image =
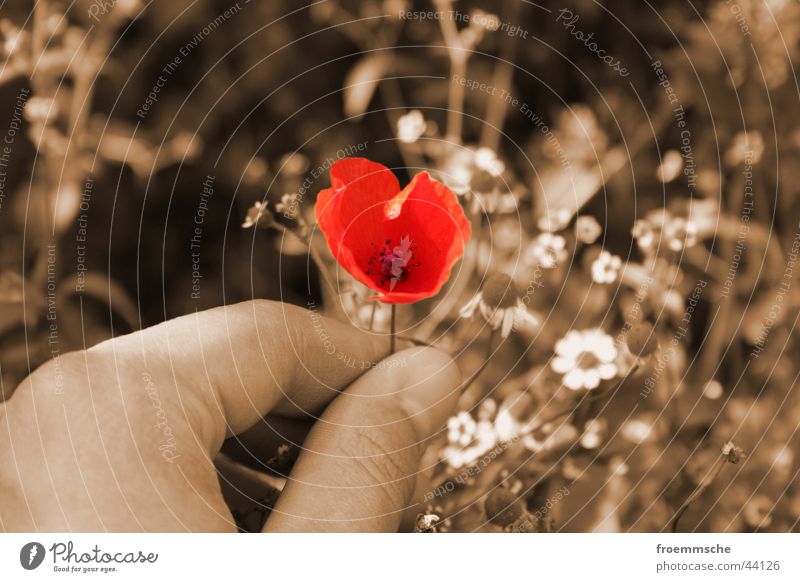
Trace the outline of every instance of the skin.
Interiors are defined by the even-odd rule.
[[[246,432],[264,417],[283,423],[311,426],[300,456],[264,531],[396,531],[411,501],[424,450],[455,407],[461,375],[449,357],[431,348],[414,348],[386,357],[388,342],[304,310],[276,302],[254,301],[189,315],[64,356],[39,368],[21,384],[0,412],[0,531],[235,531],[235,525],[222,495],[214,462],[225,440]]]

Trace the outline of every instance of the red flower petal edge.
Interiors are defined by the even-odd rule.
[[[462,255],[471,234],[471,227],[455,194],[425,172],[418,173],[402,191],[394,174],[385,166],[363,158],[347,158],[335,163],[330,169],[331,187],[320,192],[315,207],[316,218],[330,248],[337,260],[354,278],[379,294],[372,298],[387,303],[410,303],[436,295],[448,279],[454,264]]]

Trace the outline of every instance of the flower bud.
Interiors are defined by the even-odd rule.
[[[736,446],[733,442],[728,442],[723,446],[722,453],[727,459],[730,463],[734,464],[738,464],[741,460],[745,458],[746,454],[744,450],[740,447]]]
[[[643,322],[634,326],[628,333],[626,337],[626,342],[629,349],[632,354],[638,357],[645,357],[655,352],[658,348],[658,341],[653,326],[647,322]]]
[[[522,505],[517,496],[507,489],[498,487],[489,493],[485,502],[485,512],[488,519],[494,524],[503,527],[510,525],[522,516],[524,512]]]
[[[495,308],[507,308],[516,305],[518,297],[518,293],[514,281],[508,274],[500,272],[496,272],[487,277],[482,289],[482,298],[484,303],[490,307]]]

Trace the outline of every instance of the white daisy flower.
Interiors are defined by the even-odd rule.
[[[494,330],[500,330],[501,338],[507,338],[513,330],[524,324],[535,326],[539,323],[538,319],[529,312],[525,304],[518,294],[512,278],[508,274],[498,272],[489,276],[480,291],[466,304],[459,311],[460,317],[471,318],[477,309]]]
[[[591,264],[591,272],[593,281],[602,284],[610,284],[617,280],[622,264],[622,260],[618,255],[613,255],[609,252],[605,250],[601,250],[598,256]]]
[[[544,232],[535,237],[528,246],[526,250],[527,258],[534,264],[546,269],[552,269],[565,260],[567,256],[566,248],[566,241],[563,236],[547,232]]]
[[[462,411],[450,418],[447,423],[448,435],[448,443],[465,446],[471,442],[476,432],[477,424],[468,411]]]
[[[589,329],[581,331],[571,330],[555,344],[555,357],[551,362],[551,368],[556,372],[563,375],[562,381],[565,386],[573,390],[579,390],[585,388],[590,390],[597,388],[601,380],[607,380],[616,376],[619,371],[615,363],[618,353],[613,338],[600,329]]]
[[[427,125],[423,115],[419,110],[415,109],[399,117],[397,124],[397,132],[398,138],[402,143],[411,144],[417,142],[419,138],[423,135],[426,129]]]
[[[456,469],[473,464],[498,443],[498,437],[491,420],[475,420],[469,412],[462,411],[449,419],[447,425],[448,445],[442,450],[442,459],[452,467]]]
[[[576,232],[576,237],[579,242],[586,244],[592,244],[598,239],[602,232],[602,228],[598,222],[593,216],[585,215],[577,217],[575,226]]]

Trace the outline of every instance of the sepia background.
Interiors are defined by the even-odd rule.
[[[662,531],[681,513],[681,531],[797,531],[800,518],[798,355],[800,191],[800,4],[791,0],[615,1],[322,0],[315,3],[249,0],[49,0],[0,2],[0,388],[4,400],[30,372],[51,358],[197,310],[261,297],[314,308],[380,334],[388,331],[390,311],[340,270],[314,227],[313,203],[335,159],[360,155],[392,168],[403,185],[420,170],[430,170],[457,193],[473,225],[473,238],[445,293],[398,311],[403,335],[452,353],[466,377],[488,362],[460,399],[459,411],[427,452],[431,473],[416,529],[451,531],[598,531]],[[615,341],[615,382],[603,382],[596,398],[565,388],[566,370],[552,363],[569,331],[598,330]],[[533,321],[519,326],[499,346],[489,325],[463,310],[494,271],[510,274]],[[258,530],[274,499],[267,496],[238,516],[244,529]],[[266,468],[278,482],[292,469],[287,447]],[[528,516],[527,522],[497,516],[496,504]],[[338,297],[329,293],[319,269],[337,279]]]

